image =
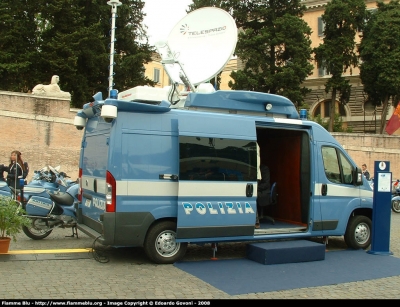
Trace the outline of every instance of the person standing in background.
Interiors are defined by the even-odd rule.
[[[10,164],[8,168],[7,182],[8,186],[12,187],[15,189],[19,189],[21,188],[19,180],[21,178],[23,178],[25,170],[24,168],[24,164],[21,158],[21,155],[19,151],[16,150],[11,152],[10,160]]]
[[[362,164],[362,172],[364,176],[365,176],[367,180],[370,180],[370,174],[368,170],[367,171],[367,167],[366,164]]]

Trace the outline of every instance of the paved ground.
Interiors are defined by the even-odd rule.
[[[25,255],[0,255],[0,299],[7,299],[195,299],[311,299],[400,299],[400,276],[319,287],[232,296],[191,275],[184,272],[171,265],[155,265],[147,260],[142,250],[137,248],[110,250],[103,254],[99,254],[97,260],[93,257],[93,253],[83,251],[92,247],[94,240],[81,233],[79,239],[64,237],[70,234],[70,230],[56,230],[47,238],[40,241],[31,240],[21,233],[17,242],[11,242],[10,251],[61,249],[81,249],[79,253],[72,253],[60,251],[56,253],[44,254],[37,252],[30,252]],[[400,214],[392,213],[391,223],[390,250],[395,256],[400,258]],[[219,244],[217,255],[220,259],[224,258],[245,257],[245,244],[241,243]],[[184,260],[205,260],[212,257],[212,251],[209,245],[201,246],[190,246]],[[339,238],[329,238],[328,250],[345,248],[343,241]]]

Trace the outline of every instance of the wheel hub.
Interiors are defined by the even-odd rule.
[[[367,242],[369,238],[370,234],[369,227],[364,223],[362,223],[358,225],[355,230],[355,237],[356,241],[360,244],[363,244]]]
[[[156,249],[159,254],[165,257],[167,256],[167,257],[175,255],[179,248],[179,243],[176,242],[174,233],[168,232],[162,232],[158,237],[156,241]]]
[[[45,233],[50,230],[50,227],[45,223],[47,222],[41,219],[36,219],[32,221],[32,224],[31,231],[35,231],[37,233]]]
[[[400,212],[400,201],[394,201],[393,204],[393,208],[395,212]]]

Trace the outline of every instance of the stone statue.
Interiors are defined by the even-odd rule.
[[[61,90],[58,84],[60,80],[58,75],[53,75],[51,80],[51,84],[47,85],[41,84],[36,85],[32,90],[32,94],[37,95],[47,96],[58,97],[66,98],[70,99],[71,97],[70,93],[68,92],[61,91]]]

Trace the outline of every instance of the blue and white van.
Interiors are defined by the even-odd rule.
[[[349,247],[366,249],[370,244],[373,192],[354,161],[330,133],[318,124],[300,116],[292,102],[283,96],[247,91],[217,91],[208,89],[191,92],[177,104],[169,103],[167,90],[147,87],[137,87],[117,95],[115,90],[110,91],[110,98],[103,99],[100,92],[94,96],[94,102],[84,105],[75,118],[75,127],[84,130],[80,156],[80,203],[77,209],[79,229],[97,238],[100,243],[111,246],[142,246],[147,256],[156,263],[173,263],[183,258],[188,244],[342,236]],[[271,198],[273,205],[265,207],[263,214],[273,219],[260,219],[261,227],[255,230],[257,187],[257,172],[260,162],[270,168]]]

